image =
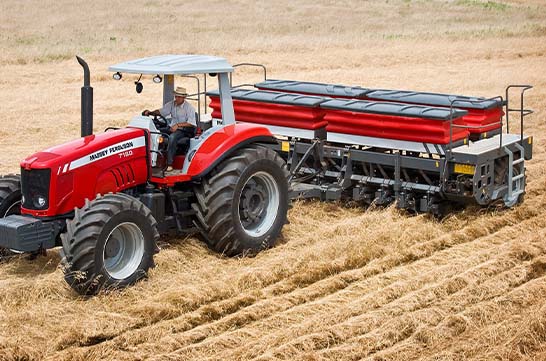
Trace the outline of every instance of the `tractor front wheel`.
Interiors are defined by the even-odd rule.
[[[197,202],[193,207],[197,212],[197,225],[210,248],[218,252],[229,256],[255,254],[261,250],[273,246],[286,220],[288,205],[288,173],[286,164],[275,151],[263,146],[255,146],[238,150],[233,156],[220,163],[195,190]]]
[[[66,281],[74,290],[83,295],[93,295],[103,288],[123,288],[146,276],[148,269],[154,265],[153,256],[157,249],[156,241],[159,236],[157,229],[157,223],[148,208],[138,200],[126,194],[121,193],[98,196],[94,201],[87,201],[83,208],[76,210],[74,219],[67,222],[67,232],[61,236],[63,249],[62,254],[62,262]]]

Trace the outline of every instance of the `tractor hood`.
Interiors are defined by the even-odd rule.
[[[21,182],[23,197],[22,213],[38,216],[55,216],[72,211],[76,207],[82,207],[86,199],[94,199],[97,193],[104,194],[110,192],[117,192],[139,184],[145,183],[148,178],[149,167],[147,146],[148,136],[145,130],[136,128],[125,128],[96,135],[91,135],[39,152],[28,157],[21,162]]]
[[[47,168],[51,169],[57,166],[68,167],[65,171],[72,169],[80,163],[86,163],[86,159],[81,159],[87,157],[87,163],[90,163],[101,158],[111,156],[124,149],[130,148],[130,144],[126,144],[123,142],[131,140],[134,146],[134,138],[144,137],[142,130],[131,128],[126,128],[95,135],[91,135],[71,141],[61,145],[55,146],[34,154],[24,159],[20,164],[21,168],[28,169],[43,169]],[[114,146],[118,143],[124,143],[116,147]],[[100,150],[103,153],[97,154]],[[79,162],[74,161],[79,160]]]

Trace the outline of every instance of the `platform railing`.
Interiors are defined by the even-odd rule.
[[[501,105],[504,104],[504,99],[500,96],[490,98],[470,101],[465,99],[454,99],[450,101],[450,110],[449,123],[450,127],[449,134],[449,141],[446,154],[446,156],[448,152],[450,156],[445,158],[452,159],[453,139],[453,128],[473,129],[477,129],[499,125],[500,125],[500,146],[502,146],[502,131],[503,123],[502,116],[500,121],[477,126],[467,125],[463,125],[453,124],[454,116],[453,118],[454,106],[457,103],[466,103],[477,104],[484,103],[490,101],[500,101]],[[469,145],[469,141],[467,144]]]
[[[250,63],[244,62],[246,63],[241,63],[233,65],[232,67],[235,68],[246,66],[251,67],[257,67],[262,69],[263,71],[263,75],[264,81],[267,80],[267,69],[265,65],[257,63]],[[230,73],[229,77],[230,79],[230,84],[231,88],[237,88],[245,86],[254,86],[254,84],[250,84],[246,83],[240,84],[234,87],[233,84],[233,73]]]
[[[453,99],[450,103],[450,137],[448,146],[449,158],[452,158],[452,152],[453,146],[452,139],[453,128],[457,128],[476,129],[485,127],[483,126],[474,126],[453,124],[453,111],[455,103],[469,102],[473,104],[477,104],[493,100],[500,100],[501,104],[505,106],[506,128],[506,133],[509,134],[509,116],[511,112],[520,112],[520,146],[523,142],[524,133],[524,117],[534,113],[532,109],[525,109],[524,102],[524,96],[526,91],[534,87],[530,85],[508,85],[505,91],[506,101],[500,95],[492,98],[473,101],[470,101],[462,99]],[[520,108],[510,108],[509,95],[509,91],[514,88],[517,88],[521,89],[520,94]],[[500,122],[490,123],[484,126],[500,125],[499,142],[499,148],[502,148],[503,132],[503,120],[501,116]]]
[[[509,134],[509,116],[510,112],[520,112],[520,146],[523,142],[523,121],[524,117],[529,115],[533,113],[533,110],[529,109],[525,109],[524,104],[524,93],[528,90],[534,87],[530,85],[510,85],[505,89],[506,99],[505,107],[506,123],[506,129]],[[509,103],[509,89],[517,88],[521,89],[520,94],[520,108],[516,109],[510,108]]]

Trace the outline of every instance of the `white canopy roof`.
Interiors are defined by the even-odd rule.
[[[174,75],[179,74],[214,73],[232,72],[233,68],[224,58],[212,56],[196,55],[160,55],[151,57],[137,59],[110,66],[109,70],[115,72],[145,74],[170,74]]]

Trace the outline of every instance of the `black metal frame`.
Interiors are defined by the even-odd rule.
[[[440,208],[434,204],[444,199],[442,180],[446,167],[440,159],[422,157],[419,153],[364,147],[333,145],[328,144],[323,140],[317,139],[310,141],[291,139],[288,152],[283,152],[281,145],[270,146],[285,158],[289,166],[291,183],[293,187],[292,198],[319,198],[323,200],[349,199],[371,203],[385,204],[395,200],[400,208],[410,208],[416,211],[429,211],[437,213]]]

